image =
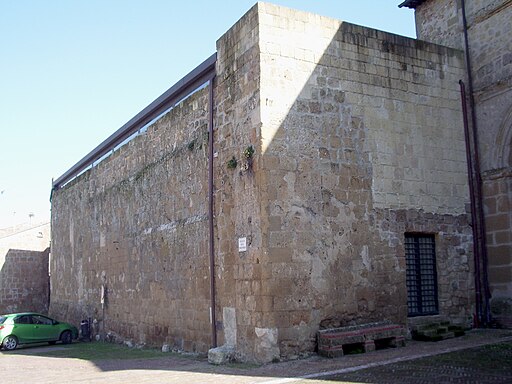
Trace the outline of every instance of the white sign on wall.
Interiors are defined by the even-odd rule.
[[[239,252],[243,252],[247,251],[247,238],[245,237],[238,239],[238,244]]]

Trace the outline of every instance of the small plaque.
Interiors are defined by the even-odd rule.
[[[241,238],[239,238],[238,241],[239,252],[246,252],[247,250],[247,238],[245,237]]]

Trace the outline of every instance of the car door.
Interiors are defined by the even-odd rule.
[[[16,336],[20,344],[34,342],[35,335],[33,326],[31,318],[31,315],[21,315],[15,318],[14,317],[12,333]]]
[[[32,321],[34,328],[35,340],[43,342],[48,341],[58,340],[59,336],[59,327],[55,326],[53,320],[44,316],[40,315],[32,315]]]

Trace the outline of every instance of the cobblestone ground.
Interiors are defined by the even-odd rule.
[[[261,366],[244,365],[216,366],[209,365],[205,359],[164,354],[156,359],[116,359],[89,361],[66,357],[50,357],[47,353],[61,346],[28,348],[10,352],[0,351],[0,382],[9,384],[33,382],[42,383],[107,383],[111,384],[144,383],[213,383],[232,384],[259,383],[276,384],[293,383],[306,384],[335,382],[384,384],[389,383],[410,384],[425,383],[512,383],[512,331],[486,330],[470,332],[467,336],[435,343],[409,341],[406,347],[345,356],[333,360],[316,356],[305,359]]]
[[[333,382],[388,384],[402,383],[419,384],[462,383],[466,384],[479,383],[512,383],[512,342],[495,344],[474,348],[403,362],[385,365],[359,370],[355,372],[324,377],[324,380],[303,380],[296,382],[300,384],[309,383],[307,384]]]

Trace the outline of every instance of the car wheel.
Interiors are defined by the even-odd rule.
[[[14,336],[12,335],[10,335],[5,338],[4,339],[2,345],[6,350],[13,350],[17,347],[18,343],[18,339]]]
[[[72,335],[70,331],[65,331],[61,334],[60,339],[60,341],[64,344],[70,344],[72,341]]]

